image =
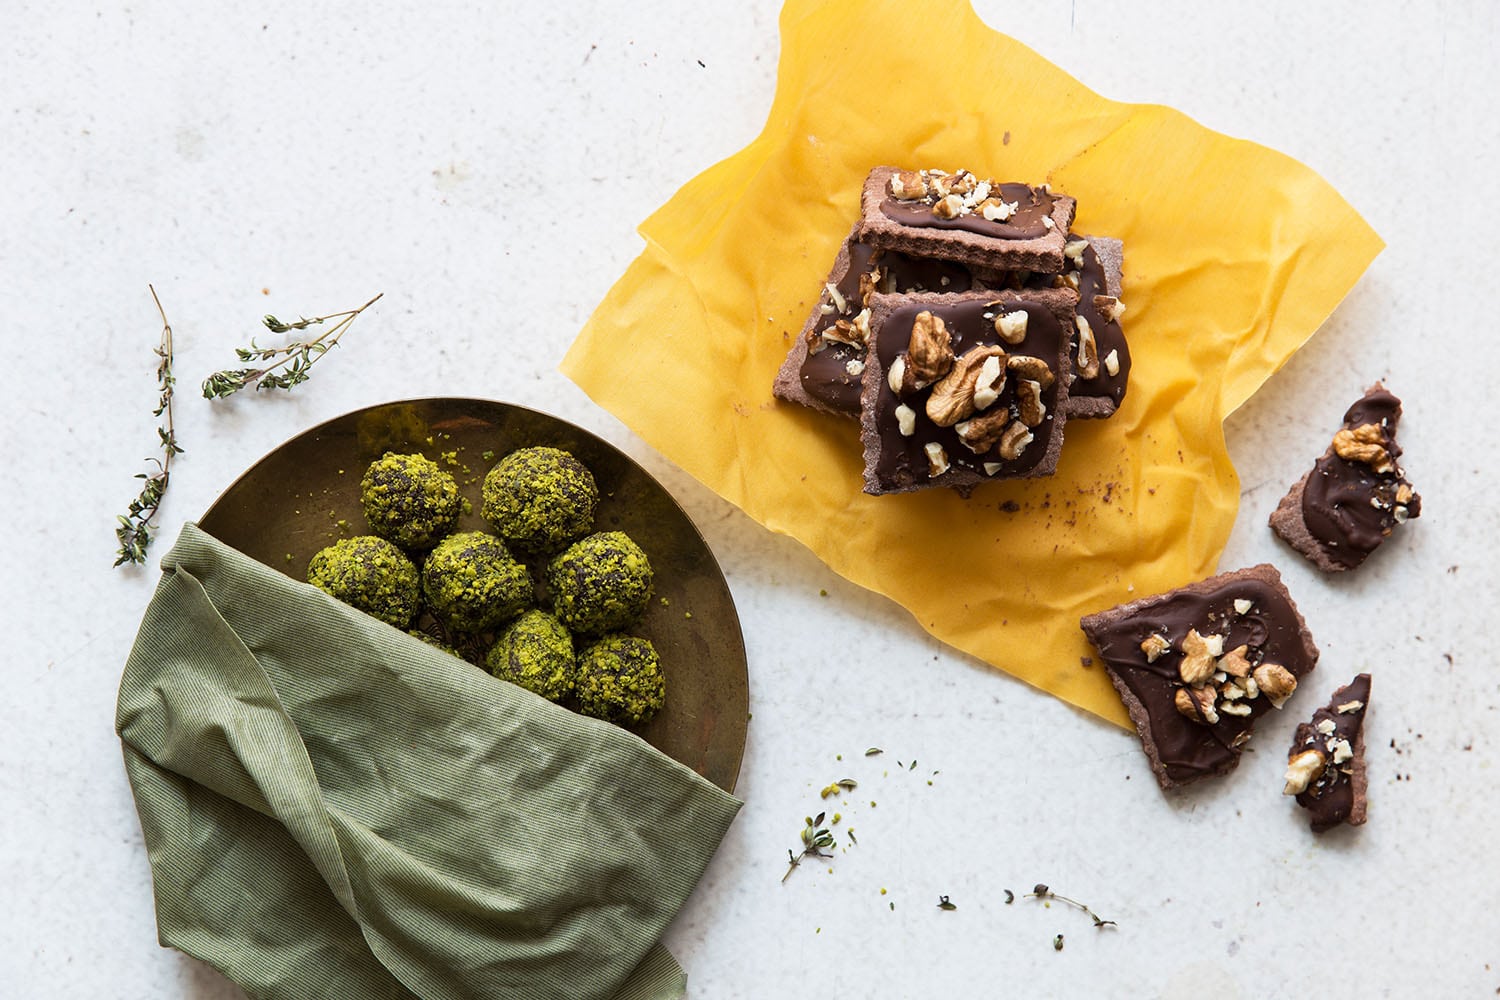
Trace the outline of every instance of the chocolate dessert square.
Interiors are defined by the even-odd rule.
[[[1073,198],[1031,185],[982,180],[969,171],[907,170],[887,166],[875,168],[867,177],[861,197],[861,218],[856,228],[857,239],[875,246],[919,257],[953,260],[990,271],[1028,271],[1058,274],[1064,270],[1065,235],[1071,226],[1076,206]]]
[[[1068,413],[1069,418],[1107,418],[1115,413],[1126,394],[1131,361],[1129,349],[1120,320],[1125,308],[1120,300],[1123,268],[1123,244],[1119,240],[1107,237],[1070,235],[1065,244],[1064,254],[1067,265],[1061,280],[1078,292],[1079,298],[1072,346],[1074,380],[1069,388]]]
[[[1280,708],[1318,661],[1318,651],[1297,608],[1273,567],[1264,564],[1217,576],[1167,593],[1134,601],[1081,619],[1081,627],[1098,651],[1107,672],[1135,724],[1160,786],[1165,790],[1233,770],[1259,716]]]
[[[1308,811],[1312,831],[1320,833],[1342,824],[1361,825],[1366,821],[1367,772],[1364,757],[1363,725],[1370,698],[1370,674],[1361,673],[1348,685],[1339,688],[1326,706],[1317,710],[1310,721],[1298,724],[1289,753],[1284,793],[1296,796],[1297,803]]]
[[[1343,425],[1313,469],[1291,488],[1270,517],[1270,526],[1285,541],[1325,572],[1341,572],[1356,568],[1400,525],[1421,514],[1421,498],[1413,490],[1397,460],[1403,452],[1395,440],[1402,402],[1378,382],[1344,414]]]
[[[976,273],[965,265],[949,261],[917,258],[856,241],[852,232],[841,247],[816,304],[774,381],[773,394],[778,398],[829,413],[857,419],[860,409],[861,378],[869,335],[869,300],[874,293],[963,293],[975,288],[1001,287],[1010,276]]]
[[[871,311],[871,348],[864,368],[861,410],[865,492],[876,495],[946,485],[966,495],[977,484],[993,480],[1043,476],[1053,473],[1062,444],[1069,375],[1067,345],[1077,296],[1065,288],[1030,291],[974,292],[956,296],[922,294],[873,297]]]

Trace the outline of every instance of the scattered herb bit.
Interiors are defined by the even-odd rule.
[[[225,398],[251,385],[258,390],[289,389],[309,379],[308,369],[337,343],[356,317],[382,297],[381,293],[356,309],[285,323],[271,315],[265,315],[263,322],[267,329],[277,334],[303,330],[330,320],[338,320],[334,326],[310,340],[298,340],[279,347],[262,348],[252,339],[249,348],[237,348],[236,353],[241,363],[261,362],[263,367],[220,370],[212,375],[202,383],[203,396],[208,399]]]
[[[865,757],[875,756],[883,753],[882,749],[878,747],[869,747],[864,753]]]
[[[942,910],[951,911],[957,909],[957,905],[951,902],[949,896],[945,895],[940,895],[937,907]]]
[[[895,906],[894,901],[890,901],[889,904],[889,909],[894,912]]]
[[[1013,904],[1015,897],[1013,892],[1008,889],[1004,890],[1005,898],[1005,904],[1009,905]]]
[[[854,834],[854,828],[850,827],[846,832],[846,836],[849,838],[850,843],[857,846],[857,840]]]
[[[1080,909],[1091,918],[1095,927],[1100,928],[1107,926],[1117,926],[1115,921],[1102,919],[1089,907],[1080,901],[1060,895],[1052,891],[1047,885],[1038,883],[1027,896],[1044,900],[1054,899]]]
[[[1053,938],[1053,947],[1055,951],[1059,951],[1063,950],[1064,944],[1064,935],[1060,933]]]
[[[917,765],[917,761],[913,760],[909,765],[908,770],[914,770]]]
[[[801,863],[807,857],[827,858],[833,855],[823,853],[823,848],[834,846],[835,841],[830,831],[822,825],[825,817],[825,813],[820,813],[814,818],[807,818],[800,836],[803,844],[802,854],[798,855],[788,850],[790,865],[781,882],[785,882],[790,875]]]
[[[172,408],[175,379],[173,372],[173,341],[172,330],[154,287],[147,284],[163,323],[160,341],[154,353],[158,356],[157,376],[159,391],[158,405],[152,414],[164,420],[157,430],[163,457],[149,459],[156,467],[155,473],[138,473],[136,478],[144,480],[140,494],[128,504],[128,513],[117,517],[116,537],[120,544],[114,567],[126,563],[141,564],[145,562],[151,538],[151,521],[157,512],[169,483],[171,462],[174,455],[183,453],[175,437]]]

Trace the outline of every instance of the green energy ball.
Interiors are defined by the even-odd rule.
[[[510,453],[492,468],[483,482],[481,514],[502,538],[527,553],[553,552],[588,532],[593,525],[594,511],[600,494],[591,471],[569,453],[552,447],[527,447]]]
[[[653,572],[647,555],[624,532],[613,531],[593,534],[577,542],[552,559],[546,570],[546,579],[552,598],[554,612],[563,623],[576,632],[596,634],[620,630],[641,619],[652,593]]]
[[[650,720],[665,704],[665,679],[661,671],[657,653],[649,639],[616,634],[605,636],[586,648],[579,654],[576,693],[581,713],[617,723],[638,724]]]
[[[420,550],[427,549],[454,530],[461,512],[462,502],[455,478],[423,455],[388,452],[369,466],[361,481],[361,503],[372,532],[405,548]]]
[[[505,628],[486,656],[485,665],[496,678],[516,684],[552,701],[561,701],[574,691],[576,664],[571,634],[555,617],[542,610],[531,610],[524,613]]]
[[[429,610],[451,628],[461,631],[481,631],[494,628],[523,611],[533,600],[533,584],[527,568],[515,560],[502,541],[486,533],[475,531],[451,535],[439,542],[426,559],[422,573],[422,588]]]
[[[405,629],[416,615],[420,598],[420,586],[417,568],[409,557],[389,541],[373,535],[364,535],[341,540],[315,554],[308,564],[307,581],[335,598],[393,626]]]

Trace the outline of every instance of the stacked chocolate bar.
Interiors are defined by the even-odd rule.
[[[773,392],[783,400],[859,420],[865,461],[865,491],[874,495],[947,485],[965,494],[984,481],[1049,475],[1055,468],[1067,418],[1108,418],[1124,399],[1131,362],[1120,321],[1122,246],[1116,239],[1071,234],[1075,199],[1040,186],[984,180],[969,171],[908,170],[879,166],[868,175],[861,198],[861,217],[842,246],[814,309],[776,378]]]

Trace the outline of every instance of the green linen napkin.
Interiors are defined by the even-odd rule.
[[[658,940],[697,882],[741,804],[738,800],[622,729],[568,712],[339,603],[233,550],[189,524],[168,556],[121,681],[117,725],[151,863],[160,940],[216,966],[254,997],[278,1000],[321,998],[610,998],[643,1000],[683,996],[686,977]]]

